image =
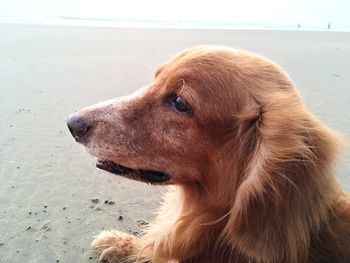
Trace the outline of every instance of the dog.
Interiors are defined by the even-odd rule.
[[[102,231],[91,244],[102,262],[118,262],[124,260],[143,262],[173,262],[216,263],[220,262],[247,263],[257,263],[350,262],[350,198],[342,190],[334,174],[335,164],[342,147],[342,137],[318,121],[305,107],[290,77],[276,64],[256,54],[227,47],[201,46],[187,49],[177,54],[157,70],[153,82],[130,96],[114,99],[85,108],[71,115],[68,120],[68,127],[76,141],[84,145],[90,154],[97,158],[97,167],[123,177],[155,185],[165,185],[169,188],[156,218],[144,235],[137,237],[116,231]]]

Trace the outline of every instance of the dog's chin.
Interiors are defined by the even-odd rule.
[[[111,173],[125,177],[129,179],[135,180],[147,183],[156,185],[161,184],[169,184],[171,180],[171,178],[168,174],[161,171],[146,170],[140,169],[135,169],[124,166],[111,161],[105,160],[98,160],[96,163],[96,167],[103,170],[107,171]]]

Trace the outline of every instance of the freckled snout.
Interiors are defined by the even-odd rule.
[[[76,141],[81,142],[87,139],[90,129],[91,131],[92,126],[87,119],[86,119],[82,116],[76,113],[72,113],[68,118],[67,123],[67,125],[72,135],[75,139]]]

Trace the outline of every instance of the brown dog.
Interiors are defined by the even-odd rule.
[[[98,159],[97,167],[125,177],[153,184],[171,185],[156,219],[145,235],[139,238],[115,231],[104,231],[94,240],[93,245],[103,261],[115,262],[121,259],[160,262],[262,262],[266,263],[285,262],[295,263],[310,262],[350,262],[350,200],[342,191],[334,176],[333,169],[341,141],[335,133],[323,125],[305,109],[291,80],[276,64],[254,54],[229,48],[207,47],[197,47],[183,51],[157,70],[154,82],[145,88],[130,96],[108,101],[83,109],[69,118],[68,126],[76,140],[85,145],[89,152]]]

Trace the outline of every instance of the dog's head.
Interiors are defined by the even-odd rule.
[[[180,183],[202,181],[205,174],[213,168],[212,164],[217,162],[218,155],[232,132],[234,117],[242,106],[240,94],[235,88],[237,76],[230,76],[231,66],[242,62],[237,58],[233,57],[229,51],[211,49],[198,48],[182,52],[157,70],[154,82],[143,88],[132,95],[100,103],[84,109],[71,115],[68,121],[69,128],[76,140],[85,145],[89,152],[98,158],[97,167],[131,178],[151,183]]]
[[[212,183],[213,178],[209,178],[209,174],[220,174],[219,167],[227,170],[233,167],[223,167],[228,158],[242,169],[249,159],[257,140],[257,132],[262,121],[264,109],[263,100],[277,91],[283,91],[298,104],[298,98],[294,89],[285,75],[273,64],[255,55],[245,52],[225,48],[197,47],[181,52],[157,70],[154,82],[143,88],[132,95],[103,102],[83,109],[71,115],[68,121],[69,128],[76,140],[85,145],[89,152],[98,159],[96,167],[131,178],[154,184],[194,184],[203,185]],[[214,182],[220,182],[220,178],[214,178]]]
[[[136,92],[132,95],[103,102],[83,109],[71,115],[68,121],[69,128],[76,140],[85,145],[89,152],[98,159],[96,167],[130,178],[154,184],[185,184],[196,185],[200,188],[216,190],[220,194],[223,185],[233,185],[236,190],[250,173],[255,174],[257,170],[262,171],[273,167],[265,161],[277,160],[285,166],[287,159],[292,160],[312,157],[314,153],[308,147],[310,131],[306,130],[311,118],[302,105],[297,92],[289,78],[279,67],[263,58],[251,53],[227,48],[205,47],[196,47],[184,51],[178,54],[156,71],[154,82]]]

